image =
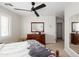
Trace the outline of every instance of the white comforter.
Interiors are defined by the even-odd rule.
[[[0,44],[0,57],[30,57],[29,52],[31,50],[28,49],[29,45],[27,41],[22,41],[24,42],[19,42],[6,44]]]

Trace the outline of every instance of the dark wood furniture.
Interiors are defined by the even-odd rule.
[[[27,34],[27,40],[32,40],[30,39],[35,40],[36,40],[41,43],[45,45],[45,34]]]
[[[79,44],[79,34],[77,33],[71,33],[71,43],[76,45]]]

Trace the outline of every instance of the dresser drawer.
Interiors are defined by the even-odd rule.
[[[31,40],[32,39],[36,40],[41,43],[45,45],[45,34],[27,34],[27,40]]]
[[[71,34],[71,43],[74,44],[79,44],[79,34]]]

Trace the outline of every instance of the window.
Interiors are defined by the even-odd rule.
[[[9,36],[10,34],[10,19],[6,16],[1,16],[0,19],[1,17],[0,21],[0,25],[1,29],[0,28],[1,32],[1,36]]]

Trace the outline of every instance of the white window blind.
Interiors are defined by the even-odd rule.
[[[0,23],[1,27],[1,36],[9,36],[10,34],[10,21],[8,17],[6,16],[1,16],[1,22],[0,20],[1,24]]]

